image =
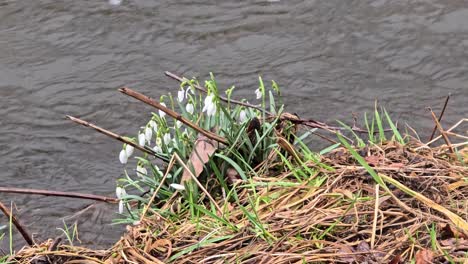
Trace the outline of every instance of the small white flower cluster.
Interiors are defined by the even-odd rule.
[[[122,164],[126,164],[128,160],[128,158],[132,155],[134,151],[134,147],[130,145],[126,144],[122,150],[120,151],[119,155],[119,159]]]

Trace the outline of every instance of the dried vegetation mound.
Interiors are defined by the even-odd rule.
[[[462,263],[467,260],[468,242],[466,222],[468,218],[467,157],[466,148],[460,152],[462,159],[448,152],[446,147],[428,148],[417,142],[412,142],[404,146],[394,142],[364,148],[358,151],[376,173],[384,177],[391,194],[377,186],[369,173],[346,148],[337,148],[321,158],[321,166],[317,167],[311,163],[307,165],[317,171],[308,181],[298,185],[293,173],[253,177],[253,182],[247,185],[238,184],[239,205],[219,200],[219,205],[229,212],[227,222],[216,215],[202,217],[195,223],[188,213],[176,223],[157,214],[146,218],[137,225],[128,226],[128,232],[108,251],[93,251],[86,249],[61,245],[50,251],[53,241],[22,250],[14,258],[21,263],[258,263],[404,263],[415,259],[417,263]],[[165,205],[177,213],[178,199],[173,199]],[[253,197],[257,197],[256,202],[249,201]],[[455,214],[457,218],[451,218],[449,213]]]

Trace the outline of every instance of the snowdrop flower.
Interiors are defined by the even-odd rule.
[[[245,123],[243,122],[247,121],[247,113],[243,110],[241,110],[239,114],[239,122],[241,123]]]
[[[125,147],[125,151],[126,151],[127,158],[131,156],[132,155],[134,151],[134,147],[130,145],[127,144]]]
[[[216,112],[216,106],[214,102],[213,101],[214,96],[213,95],[209,95],[205,98],[204,103],[204,108],[203,106],[202,112],[206,112],[208,116],[213,116]]]
[[[178,120],[177,120],[175,124],[177,128],[180,128],[182,126],[182,122]]]
[[[182,89],[178,91],[178,101],[181,102],[184,100],[185,95],[185,91]]]
[[[122,149],[119,154],[119,159],[122,164],[126,164],[128,160],[128,158],[127,153],[125,149]]]
[[[116,189],[116,196],[120,201],[126,194],[126,193],[125,189],[119,186]]]
[[[122,0],[109,0],[109,4],[112,5],[120,5],[122,2]]]
[[[148,127],[146,127],[145,130],[145,138],[148,143],[149,144],[151,140],[152,135],[153,133],[152,128]]]
[[[144,133],[140,133],[138,136],[138,141],[140,146],[144,146],[145,145],[146,137]]]
[[[166,133],[163,137],[163,140],[165,145],[169,145],[170,141],[171,143],[171,138],[170,133]]]
[[[124,203],[121,199],[119,202],[119,205],[118,210],[119,214],[123,214],[124,208]]]
[[[170,188],[171,187],[175,189],[180,191],[184,191],[185,190],[185,186],[180,184],[179,184],[174,183],[170,184]]]
[[[191,114],[193,114],[194,110],[194,108],[193,104],[190,103],[186,105],[186,111]]]
[[[141,177],[145,177],[147,175],[147,171],[145,167],[139,166],[137,166],[137,176]]]
[[[157,153],[162,153],[162,149],[159,145],[155,145],[153,148],[153,152],[154,151]]]
[[[165,118],[163,117],[167,114],[163,111],[161,110],[157,111],[159,112],[159,116],[162,118]],[[162,106],[166,107],[166,104],[163,102],[159,104],[163,105]]]
[[[261,99],[262,97],[262,93],[259,87],[256,91],[255,89],[256,99]]]
[[[149,126],[155,130],[156,132],[157,128],[157,125],[155,121],[154,120],[150,120],[152,121],[149,121]]]

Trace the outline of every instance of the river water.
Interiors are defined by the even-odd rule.
[[[213,71],[222,87],[236,85],[236,97],[254,98],[258,74],[266,80],[275,79],[283,89],[287,111],[297,113],[302,117],[333,123],[337,119],[350,122],[352,112],[372,111],[375,98],[401,123],[407,122],[427,136],[433,124],[425,107],[432,106],[439,111],[447,93],[453,94],[443,122],[447,126],[466,116],[468,109],[468,6],[465,1],[428,0],[412,1],[315,1],[311,0],[249,1],[185,1],[125,0],[117,7],[104,0],[71,1],[67,0],[36,0],[32,1],[0,0],[0,172],[1,186],[71,191],[114,196],[116,178],[122,175],[123,168],[117,159],[121,144],[91,130],[74,124],[64,118],[67,114],[79,117],[121,134],[134,135],[139,127],[149,118],[151,109],[118,93],[116,89],[125,85],[154,97],[176,89],[178,84],[164,76],[165,70],[202,79]],[[120,236],[125,227],[111,224],[117,210],[117,206],[74,199],[13,194],[0,194],[0,200],[7,205],[13,200],[19,210],[19,217],[38,240],[62,234],[57,228],[77,221],[80,238],[85,245],[100,248],[112,245]],[[24,243],[18,236],[14,241],[18,246]],[[6,218],[2,216],[0,225],[7,224]]]

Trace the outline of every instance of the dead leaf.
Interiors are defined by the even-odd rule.
[[[420,249],[416,254],[416,264],[429,264],[433,263],[433,261],[434,255],[432,251],[428,249]]]
[[[217,150],[218,146],[217,142],[213,140],[206,137],[205,135],[199,134],[189,158],[188,164],[188,168],[193,169],[193,174],[196,178],[200,175],[203,170],[204,165],[209,161],[209,159],[214,153]],[[187,170],[184,170],[181,180],[182,185],[187,181],[191,179],[191,172]]]
[[[401,262],[401,255],[397,254],[399,255],[397,255],[388,263],[391,264],[400,264]]]
[[[373,166],[377,166],[381,162],[382,158],[383,157],[377,156],[372,155],[370,156],[365,157],[366,162],[370,165]]]

